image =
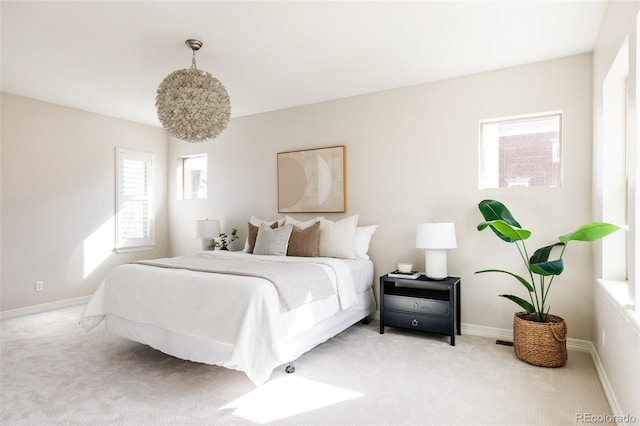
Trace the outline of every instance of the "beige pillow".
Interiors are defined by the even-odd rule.
[[[357,214],[335,222],[323,218],[320,223],[319,248],[319,256],[326,257],[347,258],[351,259],[356,258],[354,251],[355,238],[357,223],[359,215]]]
[[[372,236],[377,229],[377,225],[371,225],[369,226],[358,226],[356,229],[354,245],[354,253],[356,258],[361,259],[369,259],[368,252],[370,243]]]
[[[263,222],[259,228],[253,253],[257,255],[267,255],[286,256],[289,239],[292,232],[293,225],[289,224],[277,229],[273,229]]]
[[[315,223],[304,229],[294,225],[292,231],[289,241],[287,256],[312,257],[318,257],[319,234],[320,228],[320,222],[316,221]]]
[[[259,228],[259,226],[254,225],[250,222],[248,222],[248,228],[247,247],[245,251],[248,253],[253,253]],[[274,229],[278,228],[278,224],[276,220],[276,222],[272,223],[270,227]]]
[[[294,218],[290,216],[286,215],[285,218],[284,222],[285,224],[289,224],[289,223],[301,229],[305,229],[324,219],[324,217],[320,216],[316,217],[316,218],[305,221],[301,221]]]

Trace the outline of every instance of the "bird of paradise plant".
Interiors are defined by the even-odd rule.
[[[532,315],[537,322],[546,322],[549,311],[547,304],[547,297],[554,279],[564,271],[564,264],[563,257],[569,241],[580,241],[591,242],[601,239],[621,228],[612,224],[601,222],[588,222],[580,226],[573,232],[559,237],[559,242],[537,249],[530,258],[525,242],[531,235],[531,231],[522,228],[504,204],[494,200],[484,200],[479,203],[478,207],[485,220],[476,227],[479,232],[489,227],[502,241],[515,244],[528,272],[528,279],[516,274],[505,270],[491,269],[476,271],[476,273],[498,272],[510,275],[526,288],[529,294],[529,301],[514,295],[504,294],[499,295],[516,303]],[[548,260],[553,250],[560,250],[559,258],[553,260]]]

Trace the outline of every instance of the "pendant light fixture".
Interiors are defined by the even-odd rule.
[[[196,143],[212,139],[218,136],[227,126],[231,113],[230,99],[226,90],[220,81],[207,72],[196,68],[196,53],[202,46],[202,42],[194,39],[187,39],[186,44],[193,52],[191,68],[174,71],[163,80],[157,88],[156,105],[158,117],[163,127],[173,136],[184,141]]]

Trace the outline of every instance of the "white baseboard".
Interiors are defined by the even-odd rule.
[[[597,373],[604,392],[613,414],[616,419],[625,419],[625,414],[622,410],[619,404],[610,382],[594,345],[591,343],[591,355],[594,362]],[[627,426],[630,424],[624,421],[622,423],[618,422],[616,424],[620,426]]]
[[[511,342],[513,339],[513,334],[512,330],[508,329],[503,329],[472,324],[466,323],[461,323],[461,329],[462,335],[470,335],[480,337],[484,337]]]
[[[484,337],[513,342],[513,333],[512,329],[504,329],[489,327],[465,323],[461,323],[462,334],[472,335],[473,336]],[[567,338],[567,349],[588,353],[592,353],[593,342],[581,339]]]
[[[20,308],[3,311],[0,312],[0,320],[31,314],[33,314],[48,311],[87,303],[92,296],[84,296],[81,297],[53,302]]]

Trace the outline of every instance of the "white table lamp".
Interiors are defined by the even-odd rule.
[[[196,220],[194,228],[194,237],[202,240],[202,249],[205,250],[211,245],[211,241],[215,238],[219,237],[221,233],[221,228],[220,221],[216,219],[209,220],[208,218],[204,220]]]
[[[455,229],[455,223],[442,223],[436,222],[434,223],[422,223],[418,225],[416,243],[417,248],[425,249],[425,274],[429,279],[441,280],[447,278],[447,249],[457,248]]]

